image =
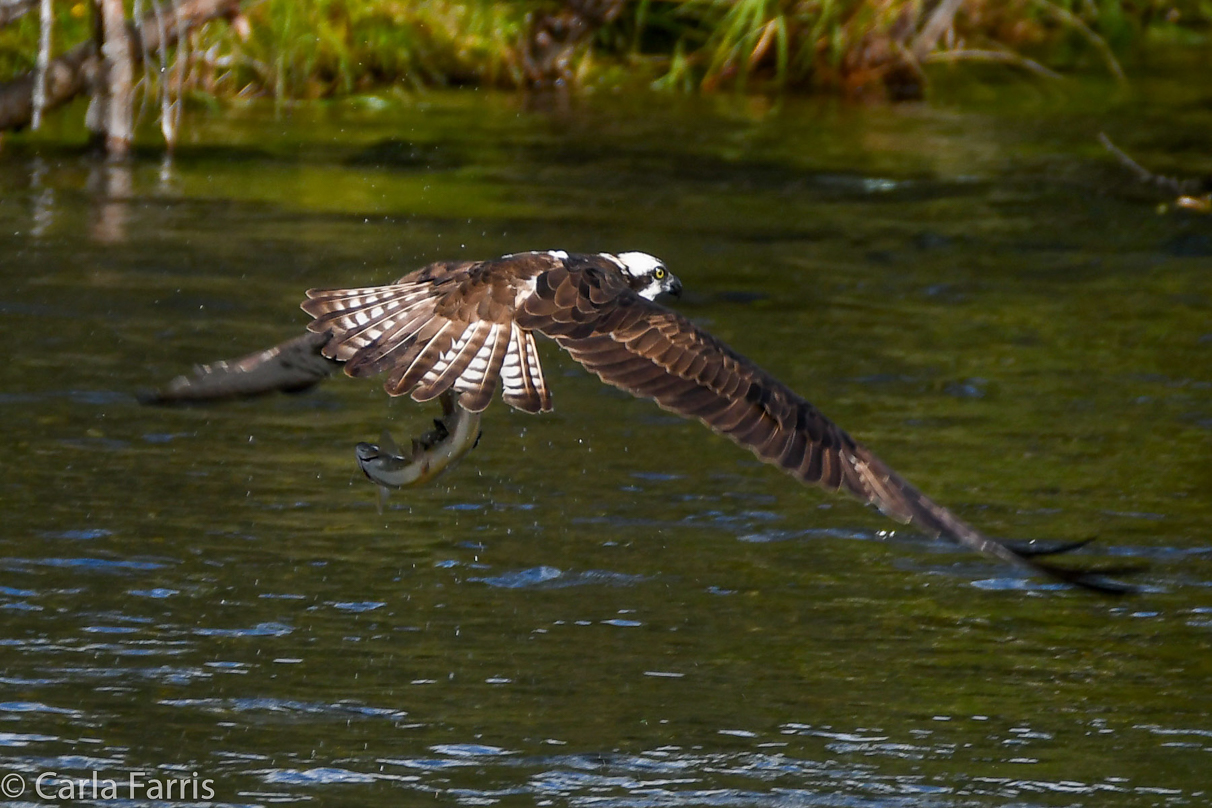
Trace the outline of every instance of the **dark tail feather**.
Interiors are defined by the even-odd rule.
[[[233,360],[220,361],[197,367],[192,374],[179,376],[160,389],[139,393],[139,401],[145,404],[175,404],[250,397],[276,392],[299,392],[313,386],[340,369],[340,363],[323,356],[321,350],[330,338],[327,332],[305,334],[268,349]]]

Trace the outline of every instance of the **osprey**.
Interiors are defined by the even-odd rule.
[[[384,387],[391,396],[409,395],[419,403],[450,396],[468,413],[482,413],[500,386],[506,404],[529,413],[547,412],[553,407],[535,343],[535,333],[551,339],[603,381],[686,418],[696,419],[801,481],[853,495],[893,519],[1029,570],[1102,592],[1122,593],[1132,588],[1096,575],[1038,561],[1038,556],[1072,549],[1083,542],[1045,548],[1001,542],[986,536],[925,496],[791,389],[675,311],[655,301],[661,294],[679,295],[683,286],[661,261],[643,252],[572,254],[562,251],[535,251],[483,261],[441,261],[382,286],[309,290],[302,308],[313,317],[307,335],[237,361],[199,368],[193,377],[180,377],[148,400],[161,402],[206,399],[309,386],[343,365],[345,373],[356,378],[388,373]]]

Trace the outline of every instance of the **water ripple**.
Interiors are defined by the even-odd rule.
[[[270,622],[262,622],[250,628],[196,628],[192,630],[193,635],[211,637],[237,637],[286,636],[295,630],[291,627],[280,623]],[[125,627],[112,627],[99,626],[95,627],[87,627],[82,630],[104,633],[127,633],[137,630]]]
[[[162,569],[170,562],[158,562],[84,557],[80,558],[64,558],[52,557],[39,559],[23,558],[14,558],[4,559],[5,563],[20,567],[37,566],[88,570],[95,571],[136,570],[144,571]]]
[[[67,715],[75,717],[79,717],[83,714],[76,710],[52,707],[39,702],[0,702],[0,712],[41,713],[51,713]]]
[[[377,776],[334,767],[318,767],[304,770],[294,769],[269,769],[258,772],[267,783],[273,783],[297,785],[317,785],[363,783],[373,783]]]
[[[260,712],[295,717],[310,715],[341,717],[354,716],[368,718],[382,718],[393,720],[405,717],[407,713],[399,710],[373,707],[349,702],[323,703],[304,702],[264,697],[255,698],[203,698],[161,699],[157,703],[169,706],[195,708],[214,713],[226,714],[231,713]]]
[[[589,570],[582,572],[566,572],[552,566],[541,566],[501,574],[496,576],[472,577],[467,580],[484,583],[493,587],[511,589],[536,588],[561,588],[590,585],[629,586],[646,580],[647,576],[627,574],[602,570]]]

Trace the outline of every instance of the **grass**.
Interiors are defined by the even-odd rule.
[[[248,8],[251,35],[244,41],[230,35],[223,25],[211,25],[199,44],[209,56],[210,74],[202,79],[203,90],[216,94],[270,94],[281,99],[304,99],[363,92],[396,82],[412,86],[451,84],[515,85],[520,81],[514,52],[525,26],[525,14],[520,4],[495,2],[425,2],[349,0],[265,0]]]
[[[245,3],[249,35],[243,39],[224,23],[213,23],[195,36],[185,89],[211,97],[270,96],[282,101],[366,93],[387,85],[424,86],[462,84],[513,87],[522,83],[518,52],[527,30],[527,15],[560,7],[557,0],[261,0]],[[604,82],[635,89],[647,86],[663,91],[776,90],[859,92],[884,80],[905,58],[921,28],[938,3],[933,0],[632,0],[619,19],[597,32],[592,50],[584,48],[574,72],[587,87]],[[1212,20],[1212,0],[964,0],[944,38],[932,47],[936,61],[962,61],[965,54],[991,54],[1009,65],[1040,62],[1054,69],[1120,71],[1119,63],[1141,42],[1169,41],[1189,47],[1206,47]],[[32,69],[37,41],[37,13],[0,30],[0,80]],[[89,2],[56,3],[55,51],[60,52],[89,35]],[[921,74],[913,59],[908,68]]]
[[[39,38],[39,27],[38,14],[36,9],[14,23],[0,29],[0,81],[31,71],[34,67]],[[68,3],[55,3],[56,15],[52,43],[54,53],[60,53],[89,37],[91,29],[88,4],[84,2]]]
[[[708,91],[731,87],[853,90],[890,63],[913,39],[938,3],[907,0],[654,0],[638,4],[632,39],[648,45],[641,48],[659,62],[663,58],[669,67],[659,83],[664,88],[697,86]],[[1188,47],[1206,47],[1212,22],[1212,2],[1201,0],[1170,2],[1155,0],[967,0],[961,6],[945,39],[936,46],[943,51],[977,50],[1004,53],[1011,64],[1014,56],[1029,55],[1064,69],[1101,69],[1118,74],[1119,60],[1152,33],[1181,31]],[[671,33],[676,44],[670,49]]]

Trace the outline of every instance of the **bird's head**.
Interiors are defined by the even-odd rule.
[[[678,298],[682,290],[682,284],[666,267],[663,262],[651,255],[641,252],[624,252],[616,256],[624,274],[628,278],[631,288],[646,299],[653,300],[662,294],[669,294]]]

